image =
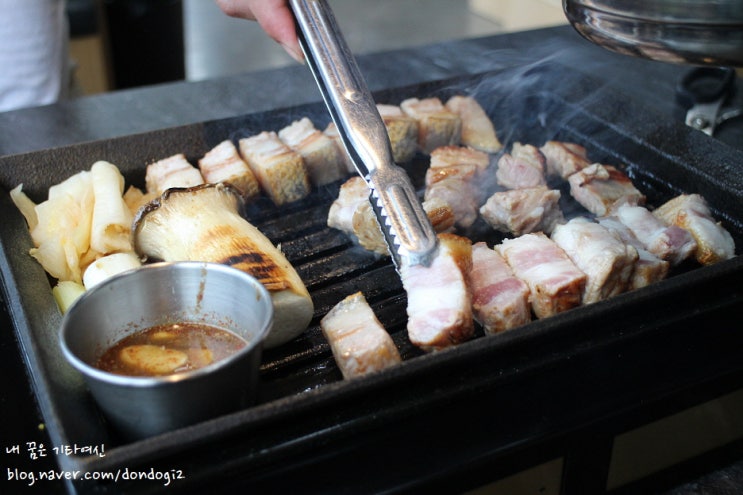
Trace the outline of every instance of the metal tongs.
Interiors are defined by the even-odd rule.
[[[378,111],[374,100],[340,31],[330,7],[325,0],[289,0],[297,22],[299,42],[346,149],[358,172],[371,189],[370,200],[398,272],[403,264],[429,266],[438,245],[437,237],[406,172],[394,163],[387,129]]]

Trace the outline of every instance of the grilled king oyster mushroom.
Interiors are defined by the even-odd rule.
[[[314,312],[313,302],[303,282],[288,260],[271,242],[267,237],[240,215],[241,199],[237,190],[228,184],[207,184],[186,188],[174,188],[167,190],[159,197],[141,207],[135,216],[132,229],[132,243],[137,254],[147,258],[168,261],[192,261],[215,262],[235,267],[252,275],[266,287],[271,295],[274,308],[274,327],[263,343],[266,348],[275,347],[296,337],[307,328]]]

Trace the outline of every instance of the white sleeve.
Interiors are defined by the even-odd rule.
[[[66,0],[0,0],[0,111],[53,103],[66,96],[69,85],[68,34],[68,25],[65,8]]]

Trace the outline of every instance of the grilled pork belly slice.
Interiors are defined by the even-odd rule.
[[[548,175],[556,175],[566,179],[571,175],[591,165],[590,159],[588,161],[586,148],[575,143],[555,141],[547,141],[540,149],[545,158],[546,170]]]
[[[334,122],[331,121],[327,126],[323,132],[333,143],[337,149],[342,162],[347,172],[352,173],[357,173],[355,166],[351,158],[348,154],[342,141],[337,127]]]
[[[238,189],[246,201],[252,200],[260,194],[260,186],[257,179],[247,164],[242,158],[234,144],[229,140],[225,140],[214,147],[201,158],[198,163],[201,174],[207,183],[214,183],[227,182]]]
[[[390,142],[394,161],[397,163],[404,163],[413,159],[417,150],[418,144],[418,123],[416,119],[410,116],[405,114],[399,106],[386,104],[376,104],[377,108],[386,127]]]
[[[357,239],[360,245],[366,249],[382,255],[388,255],[388,248],[374,212],[368,200],[359,204],[353,215],[351,232]],[[422,202],[422,206],[434,229],[438,233],[450,232],[454,225],[455,219],[453,209],[446,203],[436,197]]]
[[[571,175],[568,179],[570,186],[570,194],[583,206],[589,211],[598,216],[605,216],[611,213],[614,208],[622,204],[641,205],[645,203],[645,196],[635,188],[628,176],[615,167],[596,163],[589,166]]]
[[[203,184],[204,180],[199,170],[190,164],[184,154],[177,154],[170,157],[159,160],[147,166],[145,180],[147,192],[156,195],[162,194],[165,190],[175,187],[191,187]]]
[[[376,317],[364,296],[360,291],[347,297],[334,306],[320,321],[320,326],[323,334],[329,343],[335,360],[344,378],[348,379],[386,368],[401,362],[400,354],[390,336]]]
[[[635,264],[627,291],[640,288],[661,280],[667,276],[671,264],[646,250],[643,245],[636,237],[629,228],[615,217],[603,217],[598,219],[599,223],[608,229],[614,232],[627,244],[635,248],[638,254],[638,258]]]
[[[511,152],[503,154],[499,159],[496,174],[497,183],[502,186],[509,189],[518,189],[542,186],[546,185],[545,172],[545,159],[540,150],[532,145],[517,142],[512,145]]]
[[[369,201],[369,189],[365,181],[358,175],[350,178],[341,186],[338,197],[330,206],[327,223],[329,227],[341,230],[347,234],[356,237],[362,247],[382,255],[389,255],[387,246],[373,210]],[[448,232],[454,227],[454,214],[449,204],[437,198],[422,202],[423,208],[436,232]]]
[[[660,258],[667,261],[672,265],[677,265],[694,254],[697,246],[696,242],[689,232],[674,225],[668,225],[645,208],[640,206],[621,205],[615,211],[615,215],[618,220],[627,226],[648,251]]]
[[[600,301],[621,293],[627,289],[638,255],[636,249],[622,241],[618,235],[598,223],[594,222],[582,217],[577,217],[572,219],[565,224],[557,226],[552,234],[552,238],[567,254],[575,264],[587,277],[583,297],[583,303],[588,304]]]
[[[454,215],[456,225],[462,228],[466,228],[472,225],[477,218],[479,202],[478,197],[473,187],[473,183],[476,176],[477,170],[474,165],[465,165],[434,169],[429,167],[426,174],[426,187],[423,198],[427,201],[435,200],[450,204]]]
[[[407,294],[408,334],[410,342],[426,351],[439,350],[466,341],[474,336],[474,327],[471,298],[468,280],[472,262],[472,247],[469,239],[451,234],[439,234],[439,249],[430,266],[426,267],[421,265],[401,266],[401,278]]]
[[[438,233],[448,233],[454,230],[456,220],[451,206],[444,201],[438,198],[430,198],[432,199],[422,201],[422,206],[434,229]]]
[[[483,219],[496,230],[518,236],[528,233],[541,231],[549,235],[556,225],[565,221],[563,214],[559,207],[560,191],[549,189],[543,186],[538,187],[495,192],[479,210]]]
[[[311,183],[316,186],[322,186],[338,180],[347,175],[346,165],[337,147],[329,137],[315,127],[310,118],[304,117],[281,129],[278,133],[279,138],[293,150],[300,154],[303,160]]]
[[[446,108],[438,97],[424,99],[410,98],[401,102],[400,107],[403,112],[417,121],[418,125],[418,147],[422,152],[427,154],[440,146],[455,145],[460,143],[462,123],[460,117]]]
[[[511,239],[506,239],[495,248],[507,262],[517,277],[526,282],[530,289],[530,301],[535,315],[539,318],[545,318],[578,306],[581,304],[587,277],[571,260],[565,252],[552,240],[542,233],[530,233]]]
[[[426,174],[424,199],[429,200],[438,199],[450,205],[454,213],[456,225],[466,228],[472,225],[477,218],[480,201],[480,188],[479,180],[491,162],[487,153],[466,147],[456,146],[444,146],[436,149],[431,152],[430,166]]]
[[[495,153],[501,149],[502,145],[498,139],[493,123],[479,103],[473,97],[467,96],[457,95],[450,98],[445,105],[446,108],[459,116],[462,122],[461,135],[461,144],[482,151],[490,153]]]
[[[262,188],[277,206],[299,200],[307,196],[310,190],[310,183],[304,162],[300,154],[290,148],[281,141],[277,133],[272,131],[265,131],[260,134],[239,140],[238,145],[241,154],[257,178]]]
[[[465,146],[443,146],[437,148],[430,153],[430,168],[435,169],[439,169],[448,168],[453,166],[470,165],[474,166],[478,174],[484,172],[490,164],[490,159],[487,153]]]
[[[515,276],[513,272],[502,256],[482,242],[477,242],[472,247],[472,268],[470,272],[470,284],[472,292],[473,313],[475,320],[479,322],[487,334],[492,334],[515,328],[531,321],[531,307],[529,303],[530,292],[527,284]]]
[[[705,199],[700,194],[682,194],[670,200],[654,211],[654,215],[671,225],[675,225],[689,231],[697,243],[696,258],[699,263],[707,265],[735,257],[735,244],[731,235],[720,223],[715,221]]]
[[[338,229],[348,233],[353,233],[353,220],[354,214],[359,206],[364,203],[368,203],[370,191],[366,182],[359,175],[350,177],[340,188],[338,197],[333,202],[330,207],[328,215],[327,224],[329,227]]]

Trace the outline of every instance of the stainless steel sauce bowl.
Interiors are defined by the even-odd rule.
[[[90,290],[71,306],[63,318],[60,337],[63,352],[69,363],[82,373],[91,392],[104,414],[118,432],[130,439],[142,438],[185,426],[247,406],[254,398],[257,383],[263,340],[273,324],[273,307],[267,290],[253,277],[239,270],[218,264],[195,262],[155,263],[126,272],[107,280]],[[185,321],[203,323],[231,331],[247,341],[247,345],[232,355],[200,369],[165,376],[139,377],[118,375],[98,369],[93,365],[105,350],[127,335],[153,326]]]

